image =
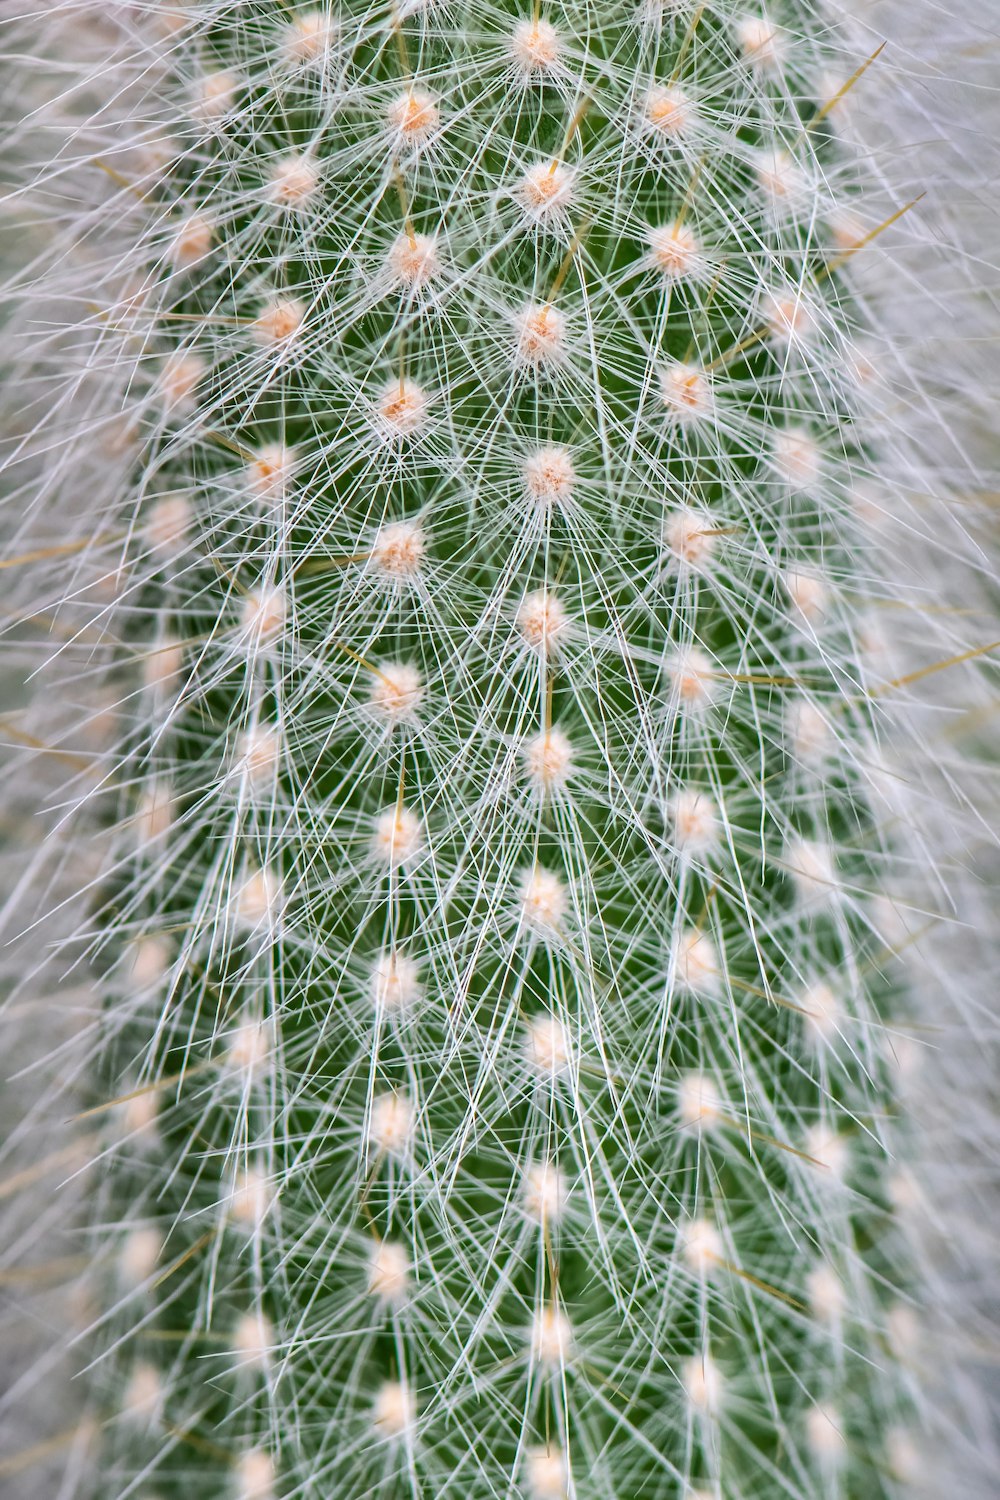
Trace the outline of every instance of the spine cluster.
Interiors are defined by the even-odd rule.
[[[93,618],[117,623],[110,691],[122,737],[89,805],[113,832],[115,859],[96,885],[87,937],[103,1000],[92,1033],[100,1224],[115,1246],[98,1271],[91,1340],[99,1493],[142,1500],[390,1500],[891,1500],[918,1479],[913,1368],[920,1293],[900,1226],[918,1191],[905,1171],[906,1087],[918,1060],[902,955],[913,929],[893,904],[900,797],[883,744],[897,671],[883,619],[879,535],[896,499],[879,453],[897,373],[868,328],[853,269],[891,216],[836,124],[872,55],[801,0],[760,8],[676,0],[297,4],[169,1],[116,7],[115,63],[141,125],[95,150],[122,253],[96,271],[91,325],[104,405],[89,421],[119,487],[88,554],[105,577]]]

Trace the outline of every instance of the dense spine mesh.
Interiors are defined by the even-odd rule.
[[[133,5],[122,23],[122,83],[141,125],[99,153],[129,254],[96,272],[93,362],[113,395],[101,439],[121,481],[94,546],[116,582],[120,636],[113,681],[127,739],[99,806],[118,832],[88,927],[103,994],[97,1106],[101,1232],[117,1240],[92,1343],[103,1414],[99,1493],[148,1497],[521,1497],[525,1500],[882,1500],[914,1480],[911,1274],[897,1220],[917,1191],[899,1163],[898,1093],[917,1052],[900,958],[910,930],[892,905],[898,789],[883,757],[884,699],[899,676],[878,619],[888,593],[870,559],[896,496],[880,465],[879,434],[900,374],[868,328],[852,267],[897,211],[835,126],[873,51],[796,0],[746,12],[726,4],[407,5]]]

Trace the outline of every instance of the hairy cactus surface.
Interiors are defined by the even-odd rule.
[[[855,266],[910,209],[837,121],[878,67],[878,40],[807,0],[760,6],[681,0],[428,0],[307,6],[276,0],[112,5],[100,22],[90,119],[52,164],[50,191],[85,163],[95,197],[71,237],[85,258],[68,295],[81,349],[41,491],[76,489],[87,537],[66,543],[54,616],[105,683],[89,717],[98,752],[65,776],[100,862],[72,873],[90,891],[81,942],[96,993],[72,1051],[94,1180],[87,1243],[98,1247],[81,1344],[92,1424],[78,1492],[141,1500],[890,1500],[918,1482],[922,1397],[911,1366],[926,1291],[900,1220],[914,1204],[904,1093],[920,1049],[904,952],[923,917],[891,898],[916,857],[893,755],[892,699],[915,674],[885,626],[896,599],[884,527],[906,503],[893,459],[894,407],[922,405],[869,312]]]

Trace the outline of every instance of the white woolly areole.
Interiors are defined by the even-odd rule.
[[[119,1267],[127,1282],[137,1285],[147,1281],[154,1273],[163,1248],[163,1235],[153,1227],[139,1227],[129,1232],[124,1239],[119,1256]]]
[[[712,705],[717,692],[713,665],[710,659],[700,648],[692,646],[679,648],[664,664],[671,682],[672,693],[680,709],[689,712],[703,711]]]
[[[692,928],[684,932],[677,943],[673,973],[675,985],[681,990],[697,994],[709,993],[717,987],[720,974],[718,953],[712,940],[707,934]]]
[[[411,1431],[416,1421],[416,1403],[410,1388],[402,1381],[391,1380],[383,1383],[377,1393],[372,1409],[372,1423],[380,1437],[386,1440],[398,1440]]]
[[[661,401],[670,420],[683,428],[704,421],[712,415],[714,408],[711,378],[705,371],[694,365],[683,361],[674,361],[661,370],[659,380]]]
[[[571,207],[574,195],[575,175],[573,170],[557,159],[536,163],[524,172],[515,190],[515,197],[521,208],[525,223],[543,228],[565,219],[567,210]]]
[[[568,894],[564,881],[556,874],[539,864],[522,876],[520,889],[521,909],[522,918],[526,926],[541,937],[551,936],[559,931],[568,909]]]
[[[300,211],[308,208],[315,199],[320,187],[321,175],[318,163],[305,153],[295,153],[279,159],[270,170],[266,185],[266,196],[271,203],[281,208]]]
[[[277,296],[268,301],[254,320],[252,326],[252,332],[256,342],[265,347],[290,344],[300,332],[306,316],[306,307],[301,299],[291,296]]]
[[[248,593],[243,601],[241,612],[241,623],[243,631],[257,643],[266,644],[273,642],[283,631],[287,615],[287,599],[284,589],[279,585],[265,585]]]
[[[568,1492],[569,1470],[566,1457],[562,1449],[553,1446],[528,1449],[525,1462],[525,1475],[529,1500],[565,1500]]]
[[[256,788],[269,787],[274,781],[280,762],[282,742],[280,734],[275,726],[259,722],[240,737],[237,754],[237,762],[250,786]]]
[[[723,1102],[721,1094],[709,1076],[700,1070],[690,1070],[682,1075],[678,1083],[677,1098],[678,1111],[682,1126],[688,1129],[698,1130],[708,1128],[718,1123],[722,1117]]]
[[[653,88],[646,96],[643,118],[648,132],[666,144],[679,140],[690,130],[695,118],[695,113],[690,99],[682,89],[672,86]]]
[[[190,24],[192,18],[191,11],[192,0],[158,0],[152,19],[156,35],[163,37],[176,36]]]
[[[916,1308],[906,1303],[897,1303],[886,1313],[886,1331],[891,1347],[898,1357],[904,1360],[912,1360],[919,1351],[922,1338],[922,1322]]]
[[[569,621],[565,608],[559,598],[550,591],[543,589],[529,593],[525,596],[518,610],[517,623],[525,643],[533,650],[544,656],[553,655],[567,633]]]
[[[541,1015],[530,1020],[525,1024],[524,1053],[531,1070],[545,1077],[554,1079],[569,1073],[573,1052],[572,1043],[564,1023],[553,1015]]]
[[[847,1444],[839,1411],[830,1404],[825,1402],[812,1405],[806,1412],[805,1421],[807,1443],[814,1456],[823,1464],[839,1463],[846,1456]]]
[[[694,856],[704,856],[718,845],[721,835],[718,807],[713,798],[706,793],[696,789],[681,789],[673,795],[668,804],[671,840],[675,848],[682,853]]]
[[[509,54],[516,69],[525,82],[541,79],[554,70],[562,55],[562,43],[559,33],[554,25],[545,19],[525,19],[516,23],[509,42]]]
[[[530,1165],[524,1171],[521,1186],[521,1198],[526,1217],[539,1224],[557,1225],[561,1222],[568,1206],[569,1190],[565,1174],[554,1162],[541,1161]]]
[[[774,343],[786,350],[803,345],[815,331],[816,323],[815,315],[807,301],[797,292],[766,291],[762,299],[761,310],[769,336]]]
[[[706,1277],[724,1261],[724,1248],[722,1238],[716,1226],[706,1219],[699,1218],[688,1221],[680,1227],[679,1234],[682,1253],[687,1266],[699,1277]]]
[[[198,387],[208,373],[208,365],[204,358],[192,352],[178,351],[167,357],[162,367],[159,380],[159,390],[162,403],[169,412],[185,413],[192,410]]]
[[[150,508],[146,525],[146,533],[150,549],[153,553],[165,558],[176,558],[187,547],[192,521],[192,507],[188,496],[180,492],[174,492],[160,497]]]
[[[418,965],[410,956],[397,952],[384,952],[376,960],[372,967],[370,978],[370,991],[373,1004],[389,1012],[399,1014],[409,1011],[416,1005],[421,996]]]
[[[170,949],[165,939],[155,936],[146,936],[137,941],[132,947],[129,981],[132,989],[140,993],[162,984],[170,965]]]
[[[274,1329],[269,1319],[259,1311],[241,1315],[234,1326],[232,1334],[232,1348],[238,1364],[246,1369],[260,1369],[266,1367],[275,1341]]]
[[[804,491],[814,487],[822,474],[822,454],[818,443],[805,429],[795,426],[775,432],[771,442],[771,465],[776,476],[794,492]]]
[[[712,561],[718,541],[717,528],[706,510],[697,510],[691,505],[678,505],[663,522],[663,545],[669,555],[669,563],[680,570],[702,570]]]
[[[799,997],[798,1003],[804,1014],[807,1032],[816,1043],[832,1043],[837,1039],[843,1019],[843,1008],[837,995],[829,985],[823,982],[816,982],[808,987]]]
[[[670,281],[696,276],[703,267],[699,240],[693,230],[685,224],[678,222],[650,228],[647,235],[648,257],[653,268]]]
[[[191,112],[196,119],[207,121],[218,121],[233,110],[241,83],[238,73],[228,70],[214,70],[203,75],[197,82],[192,93]]]
[[[573,1339],[570,1321],[562,1310],[553,1306],[546,1306],[536,1311],[532,1322],[530,1343],[532,1358],[537,1362],[548,1367],[561,1367],[568,1363],[572,1354]]]
[[[298,465],[298,456],[295,450],[281,443],[263,445],[248,459],[246,471],[249,488],[256,498],[263,501],[281,500],[287,492]]]
[[[147,1361],[140,1361],[134,1368],[121,1397],[121,1408],[124,1416],[134,1422],[144,1424],[152,1423],[158,1416],[165,1400],[165,1391],[162,1379],[156,1367]]]
[[[868,234],[868,227],[862,217],[852,208],[837,207],[827,216],[830,238],[833,248],[842,253],[848,252],[860,246]]]
[[[174,819],[175,805],[171,788],[164,781],[156,781],[141,795],[134,821],[137,842],[142,846],[161,840],[168,834]]]
[[[410,291],[419,291],[440,275],[442,268],[441,259],[436,240],[432,235],[404,232],[397,237],[388,253],[386,264],[393,283]]]
[[[274,1046],[274,1033],[272,1024],[266,1019],[248,1018],[235,1027],[228,1036],[225,1060],[227,1067],[238,1073],[252,1073],[262,1068],[269,1062]]]
[[[337,40],[337,22],[326,11],[312,10],[299,16],[284,28],[282,39],[282,48],[286,62],[293,67],[305,67],[323,62]]]
[[[423,697],[423,685],[420,671],[411,663],[383,663],[377,668],[370,687],[369,701],[380,717],[393,724],[414,720]]]
[[[804,902],[814,902],[832,899],[836,893],[837,883],[833,853],[829,845],[815,840],[796,837],[789,841],[785,851],[785,862],[794,882],[797,896]]]
[[[919,1181],[911,1170],[905,1168],[890,1175],[886,1183],[887,1194],[890,1202],[901,1215],[910,1214],[924,1206],[924,1195]]]
[[[757,153],[754,160],[754,174],[759,188],[768,207],[776,218],[792,214],[805,194],[805,180],[801,169],[786,151],[764,148]]]
[[[394,99],[389,105],[386,118],[391,134],[399,146],[417,149],[426,145],[440,127],[440,112],[436,98],[425,90],[414,87]]]
[[[150,1142],[155,1141],[157,1134],[157,1124],[159,1113],[159,1097],[152,1087],[137,1092],[125,1100],[121,1113],[124,1133],[130,1137],[146,1137]]]
[[[387,1304],[398,1307],[405,1302],[410,1289],[411,1269],[409,1256],[404,1244],[388,1241],[380,1241],[371,1248],[368,1267],[367,1290],[370,1295]]]
[[[237,1173],[232,1194],[229,1200],[229,1213],[235,1222],[259,1228],[271,1207],[273,1195],[263,1172],[257,1166],[249,1165]]]
[[[368,1127],[368,1142],[379,1153],[401,1159],[408,1155],[412,1142],[415,1124],[415,1117],[412,1103],[404,1093],[390,1092],[376,1097],[372,1102]]]
[[[818,705],[805,698],[790,700],[785,713],[786,737],[794,754],[806,764],[817,761],[830,749],[833,739],[833,733],[829,721]]]
[[[791,604],[793,616],[801,623],[812,625],[818,623],[827,611],[829,596],[829,590],[824,580],[817,573],[801,570],[787,570],[783,576],[783,583]]]
[[[803,1148],[807,1156],[822,1168],[824,1177],[840,1180],[846,1176],[850,1163],[850,1144],[846,1136],[838,1133],[836,1129],[822,1122],[818,1122],[807,1130]]]
[[[215,240],[215,229],[211,220],[202,214],[192,214],[181,221],[174,234],[170,251],[174,264],[179,268],[189,268],[204,260],[212,250]]]
[[[516,314],[513,320],[515,336],[514,355],[514,366],[542,374],[560,365],[565,355],[566,324],[563,314],[550,304],[529,303]]]
[[[426,537],[422,525],[416,521],[385,522],[380,528],[372,544],[369,559],[370,568],[389,582],[413,580],[419,574],[426,554]]]
[[[424,849],[423,826],[418,816],[411,810],[405,807],[388,808],[376,818],[372,839],[372,851],[379,862],[392,870],[414,860]]]
[[[157,181],[164,177],[180,155],[180,148],[174,136],[160,127],[154,127],[135,143],[136,158],[140,171],[140,179],[148,185],[150,181]]]
[[[563,791],[573,769],[573,749],[568,737],[559,729],[554,727],[526,741],[522,749],[522,758],[526,773],[540,793],[551,793]]]
[[[786,48],[785,34],[766,14],[745,16],[737,20],[735,30],[741,53],[746,62],[754,68],[772,74],[778,74],[783,66]]]
[[[240,1456],[236,1463],[236,1475],[239,1500],[275,1500],[276,1471],[273,1459],[265,1450],[257,1448],[249,1450]]]
[[[893,1478],[899,1483],[907,1487],[916,1485],[925,1471],[925,1458],[912,1431],[897,1424],[890,1428],[886,1435],[886,1456]]]
[[[423,388],[413,380],[406,378],[396,378],[384,386],[375,403],[374,415],[377,428],[385,439],[397,442],[416,437],[428,426],[429,400]]]
[[[806,1279],[806,1293],[811,1314],[818,1321],[825,1324],[835,1323],[843,1314],[846,1303],[846,1294],[842,1280],[831,1267],[821,1263],[810,1271]]]
[[[266,866],[252,871],[246,878],[235,896],[235,914],[239,924],[252,930],[262,926],[273,926],[279,916],[283,902],[283,885],[279,873]]]
[[[568,449],[557,444],[541,448],[524,459],[522,470],[525,492],[534,505],[543,511],[555,508],[566,508],[572,501],[576,475],[572,455]]]
[[[723,1391],[723,1381],[717,1366],[708,1352],[691,1356],[682,1366],[682,1382],[687,1399],[692,1409],[703,1415],[716,1416],[720,1407]]]

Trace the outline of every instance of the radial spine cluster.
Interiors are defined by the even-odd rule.
[[[867,211],[864,165],[836,135],[840,99],[864,83],[865,52],[805,0],[759,7],[669,0],[297,4],[172,0],[116,7],[123,90],[140,91],[139,125],[101,150],[124,254],[95,288],[108,412],[102,436],[123,477],[110,548],[125,623],[116,679],[126,741],[99,803],[118,841],[89,922],[104,997],[98,1083],[102,1222],[121,1236],[91,1344],[104,1417],[95,1457],[102,1495],[149,1500],[447,1500],[882,1500],[905,1493],[915,1463],[905,1341],[913,1334],[897,1116],[907,998],[886,899],[895,861],[879,769],[878,695],[893,673],[871,618],[868,528],[881,503],[876,419],[886,377],[866,347],[852,264],[881,226]]]

